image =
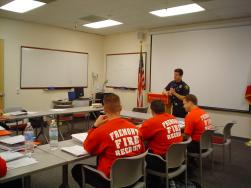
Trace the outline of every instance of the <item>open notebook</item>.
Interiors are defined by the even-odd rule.
[[[77,157],[83,156],[88,154],[88,152],[84,150],[83,146],[77,145],[73,145],[75,146],[66,147],[62,147],[61,150],[65,152],[69,153]]]
[[[6,162],[12,161],[18,159],[19,159],[25,156],[25,155],[19,152],[4,151],[6,152],[1,152],[0,155]]]
[[[78,143],[83,144],[83,143],[87,137],[88,133],[79,133],[75,134],[70,135],[72,136],[72,140]]]

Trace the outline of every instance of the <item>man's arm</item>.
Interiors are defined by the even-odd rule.
[[[6,175],[7,171],[7,168],[6,163],[0,156],[0,177],[2,177]]]
[[[83,144],[84,147],[87,152],[93,155],[97,155],[101,154],[104,150],[106,146],[106,143],[104,139],[103,141],[103,135],[106,133],[100,133],[99,128],[101,126],[107,121],[107,117],[105,116],[99,116],[99,117],[96,121],[93,128],[88,132],[88,135],[84,143]]]
[[[184,136],[186,138],[191,137],[191,136],[193,132],[193,127],[192,123],[193,125],[191,118],[187,116],[185,119],[185,123]]]
[[[180,100],[182,101],[185,97],[185,96],[189,94],[190,90],[189,86],[187,85],[185,85],[183,89],[182,94],[178,94],[175,90],[176,89],[171,88],[170,91],[171,94],[175,96]]]
[[[162,93],[166,95],[170,95],[171,94],[170,91],[172,83],[171,81],[164,89]]]

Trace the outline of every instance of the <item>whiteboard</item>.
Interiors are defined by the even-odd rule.
[[[127,53],[125,54],[108,54],[106,57],[106,77],[107,81],[108,81],[106,86],[108,87],[129,88],[133,89],[137,88],[138,80],[138,74],[140,57],[140,53]],[[146,52],[143,53],[144,68],[145,70],[146,60]]]
[[[244,98],[245,90],[247,85],[251,84],[251,25],[245,26],[199,30],[160,34],[152,35],[151,85],[151,91],[156,92],[161,92],[166,85],[173,79],[173,70],[176,68],[182,68],[184,72],[183,80],[190,86],[191,92],[197,96],[199,101],[199,105],[204,106],[229,109],[238,110],[248,110],[248,105]]]
[[[32,88],[53,88],[76,87],[87,87],[88,79],[88,55],[87,53],[67,51],[47,49],[28,47],[21,46],[21,89]]]

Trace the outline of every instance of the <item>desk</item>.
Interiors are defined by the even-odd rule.
[[[25,115],[17,116],[11,116],[6,119],[0,119],[0,122],[16,121],[26,119],[40,117],[44,116],[57,115],[69,114],[80,113],[86,112],[87,113],[101,111],[104,109],[102,108],[94,108],[90,106],[86,107],[82,107],[70,108],[57,111],[53,109],[51,109],[47,111],[41,111]]]
[[[38,163],[27,166],[22,167],[14,169],[9,170],[7,173],[7,175],[1,178],[0,179],[0,183],[2,183],[13,180],[19,178],[24,178],[25,188],[30,188],[30,175],[34,173],[58,166],[61,166],[67,163],[66,161],[62,159],[48,153],[37,148],[36,148],[32,156],[34,158],[38,161]]]
[[[67,188],[69,187],[68,180],[68,165],[71,163],[79,161],[92,157],[93,156],[88,155],[80,156],[82,157],[77,157],[65,152],[60,150],[61,147],[67,147],[76,145],[79,143],[77,143],[72,140],[65,140],[67,141],[63,141],[59,142],[59,149],[55,150],[50,150],[50,145],[48,144],[40,146],[37,148],[45,152],[58,158],[62,159],[67,162],[63,165],[62,166],[62,186],[61,184],[60,188]]]
[[[135,112],[131,111],[122,110],[121,112],[121,116],[123,117],[132,118],[144,120],[146,120],[152,117],[152,115],[148,113]]]

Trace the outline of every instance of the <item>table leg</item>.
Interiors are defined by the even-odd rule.
[[[67,165],[63,165],[62,168],[62,184],[58,187],[61,188],[70,188],[69,184],[68,183],[68,165],[66,164]]]
[[[26,188],[31,188],[31,176],[25,176],[23,179],[23,187]]]

